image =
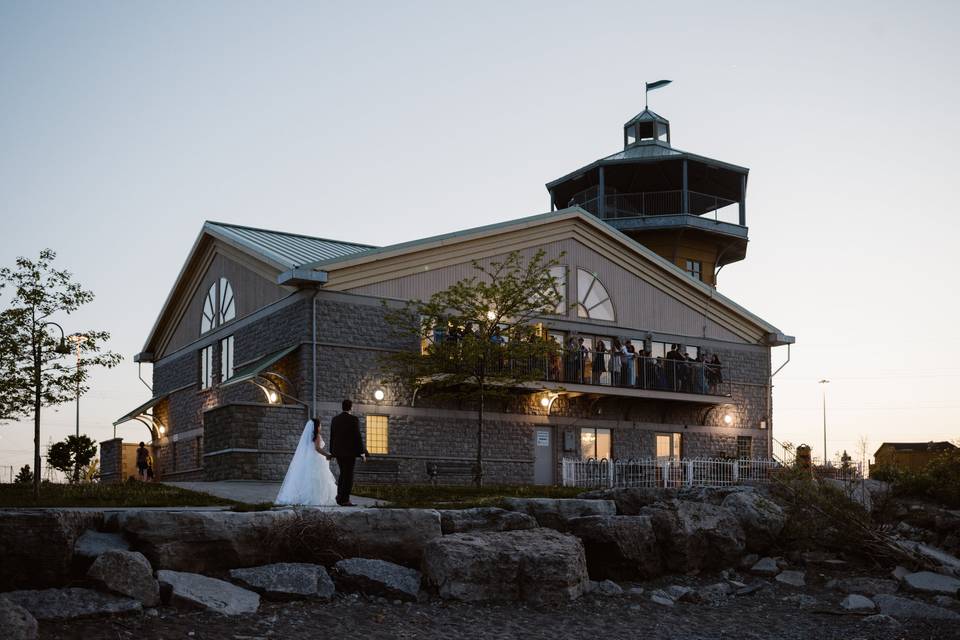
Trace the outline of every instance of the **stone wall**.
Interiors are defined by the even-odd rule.
[[[214,408],[204,413],[204,432],[206,451],[203,455],[203,479],[209,481],[232,479],[267,480],[282,480],[302,433],[306,417],[305,408],[294,405],[282,406],[259,403],[235,403]]]
[[[547,415],[536,394],[517,392],[487,402],[485,453],[487,478],[494,482],[525,483],[533,481],[535,425],[553,424],[558,443],[568,431],[573,448],[556,447],[557,480],[561,457],[579,457],[580,429],[586,427],[611,428],[614,457],[654,457],[656,433],[682,433],[682,455],[712,457],[737,454],[737,435],[751,437],[751,456],[767,456],[768,430],[770,351],[768,347],[689,339],[721,358],[730,399],[721,405],[594,394],[557,398]],[[368,412],[389,416],[389,448],[386,458],[397,461],[399,482],[425,482],[425,465],[432,461],[472,461],[475,456],[476,430],[475,400],[431,397],[427,391],[418,395],[414,405],[411,392],[385,385],[379,362],[383,355],[406,345],[392,341],[382,308],[376,300],[322,292],[317,301],[318,332],[316,377],[321,421],[326,431],[343,398],[353,398],[362,422]],[[157,415],[171,427],[159,450],[160,470],[163,478],[248,479],[282,479],[307,415],[300,405],[266,407],[262,392],[248,383],[199,391],[199,354],[193,350],[167,360],[156,367],[157,392],[172,392],[169,399],[157,406]],[[235,329],[235,366],[296,343],[301,347],[274,366],[291,382],[285,392],[309,404],[312,398],[311,307],[307,297]],[[359,466],[360,481],[394,481],[390,476],[365,476]],[[215,343],[214,376],[219,377],[219,345]],[[384,389],[387,397],[379,402],[373,398],[375,389]],[[730,425],[722,420],[730,414]]]
[[[118,482],[123,479],[122,472],[122,438],[116,438],[100,442],[100,455],[99,453],[100,464],[101,482],[109,483]]]

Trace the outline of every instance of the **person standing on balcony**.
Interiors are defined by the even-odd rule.
[[[624,346],[626,354],[626,380],[625,384],[632,387],[636,386],[636,349],[631,340],[627,339]]]
[[[592,379],[593,384],[601,384],[601,375],[606,372],[606,359],[607,351],[606,346],[603,340],[597,340],[597,345],[593,357],[592,370],[593,374]]]
[[[613,338],[612,343],[610,357],[611,386],[620,386],[622,383],[622,372],[624,368],[623,357],[624,350],[618,338]]]
[[[590,369],[590,351],[586,346],[582,337],[578,339],[579,367],[579,382],[584,383],[589,382],[589,378],[588,373]]]

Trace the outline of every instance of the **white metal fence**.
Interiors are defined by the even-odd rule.
[[[563,459],[562,464],[562,485],[588,488],[643,487],[724,486],[748,482],[757,483],[769,483],[774,472],[784,467],[779,461],[764,459],[742,459],[738,460],[696,458],[676,460],[672,459],[586,460]],[[861,477],[859,468],[854,465],[846,468],[838,467],[814,470],[819,477],[827,477],[843,480],[853,480]]]

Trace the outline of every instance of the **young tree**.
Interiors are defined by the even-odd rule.
[[[474,481],[480,487],[483,481],[484,402],[491,396],[504,394],[513,388],[545,378],[549,358],[559,352],[560,346],[538,331],[534,321],[555,312],[562,301],[559,283],[550,273],[551,268],[559,264],[557,260],[547,260],[542,250],[527,261],[516,251],[499,261],[491,261],[488,266],[475,261],[471,264],[478,275],[464,279],[433,295],[428,301],[412,300],[400,308],[390,308],[385,301],[386,318],[396,337],[410,349],[384,355],[382,362],[388,381],[410,389],[428,385],[435,392],[476,398],[477,403],[476,459]]]
[[[17,484],[33,484],[33,475],[31,469],[29,465],[25,465],[19,470],[14,482]]]
[[[68,476],[75,483],[79,481],[81,469],[90,463],[97,453],[96,442],[83,434],[79,436],[72,435],[67,436],[63,441],[57,442],[50,446],[47,458],[50,466]]]
[[[51,335],[51,329],[61,327],[51,320],[55,315],[68,315],[93,300],[94,295],[74,281],[68,271],[54,269],[55,252],[45,248],[36,260],[20,257],[13,268],[0,268],[0,286],[8,285],[10,298],[6,307],[0,314],[0,421],[18,420],[34,414],[34,469],[40,469],[40,416],[42,407],[65,403],[88,390],[84,383],[91,368],[97,366],[114,367],[122,357],[109,351],[101,351],[102,346],[109,338],[109,333],[101,331],[74,332],[83,338],[74,344],[82,356],[82,366],[78,368],[72,359],[64,359],[64,355],[72,352],[60,328],[59,336]],[[39,496],[40,474],[34,473],[34,495]]]

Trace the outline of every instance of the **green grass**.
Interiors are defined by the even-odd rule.
[[[175,507],[198,506],[234,506],[235,502],[210,495],[161,484],[129,481],[125,483],[109,484],[82,484],[74,485],[45,483],[41,485],[39,501],[34,500],[31,484],[0,484],[0,507],[30,508],[35,507]]]
[[[353,494],[390,502],[390,507],[399,508],[418,508],[461,509],[465,508],[499,506],[503,498],[509,497],[532,498],[572,498],[583,492],[583,488],[544,486],[486,486],[478,488],[474,486],[391,485],[365,485],[354,487]]]

